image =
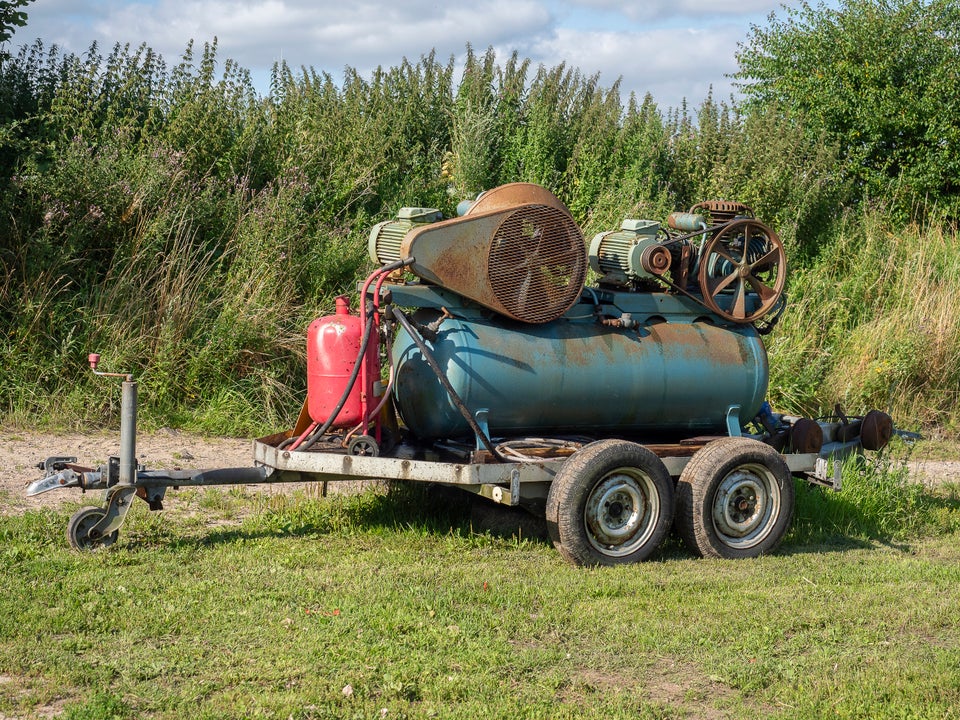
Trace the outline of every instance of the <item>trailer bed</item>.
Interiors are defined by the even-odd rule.
[[[256,439],[253,443],[254,464],[265,469],[267,482],[287,482],[302,481],[329,482],[367,480],[407,481],[442,484],[470,490],[501,504],[518,505],[522,499],[545,498],[550,484],[567,458],[562,456],[521,462],[457,462],[439,459],[416,459],[393,457],[374,457],[350,455],[342,448],[325,448],[303,452],[282,450],[279,445],[290,436],[288,432]],[[693,455],[713,438],[698,438],[682,443],[644,445],[659,457],[672,477],[678,477]],[[818,457],[816,453],[791,453],[783,456],[792,474],[814,473]],[[473,454],[486,461],[485,453],[481,451]]]

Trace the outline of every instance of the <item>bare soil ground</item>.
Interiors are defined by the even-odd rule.
[[[911,477],[929,486],[949,484],[960,484],[960,460],[919,460],[908,463],[911,473]]]
[[[75,456],[82,465],[95,466],[119,452],[119,434],[114,431],[87,433],[53,433],[0,427],[0,514],[13,514],[42,507],[56,507],[68,500],[79,500],[77,491],[53,491],[30,498],[25,497],[26,485],[42,476],[36,464],[53,455]],[[252,439],[201,436],[170,429],[164,429],[149,433],[139,433],[137,440],[137,457],[140,463],[154,469],[185,469],[247,467],[252,465]],[[912,478],[929,485],[960,484],[960,460],[914,460],[910,464]],[[302,486],[265,484],[247,486],[249,490],[267,493],[288,493]]]
[[[80,496],[77,490],[53,491],[29,498],[24,495],[28,484],[42,476],[37,464],[52,455],[75,456],[80,464],[93,467],[105,461],[109,456],[119,454],[119,432],[71,433],[52,433],[13,429],[0,429],[0,514],[10,514],[43,507],[55,507],[68,500],[79,500]],[[228,467],[248,467],[253,465],[251,439],[207,437],[165,429],[155,432],[138,434],[136,455],[140,463],[152,469],[194,469]],[[264,492],[284,492],[285,488],[275,485],[251,486]]]

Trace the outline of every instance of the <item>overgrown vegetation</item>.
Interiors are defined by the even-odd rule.
[[[808,8],[755,33],[741,51],[741,77],[751,100],[740,108],[708,97],[697,107],[662,110],[651,97],[627,97],[568,66],[534,68],[527,59],[468,51],[462,74],[432,54],[362,77],[348,67],[343,78],[276,65],[268,95],[257,93],[246,70],[218,56],[216,45],[192,46],[172,68],[147,47],[92,48],[80,57],[38,43],[0,61],[0,328],[0,417],[80,427],[116,420],[117,390],[92,381],[83,360],[96,349],[112,369],[135,372],[143,384],[141,417],[147,422],[244,435],[285,425],[297,411],[304,384],[302,339],[309,320],[332,309],[332,297],[351,290],[368,262],[364,252],[367,229],[405,205],[439,207],[448,215],[463,196],[507,182],[530,181],[548,186],[569,206],[586,234],[617,227],[626,216],[658,219],[708,197],[746,201],[785,238],[791,263],[790,306],[770,340],[773,398],[782,410],[815,413],[841,400],[853,411],[891,404],[899,423],[956,430],[960,358],[955,297],[960,297],[955,210],[958,124],[946,86],[957,78],[956,24],[937,25],[956,9],[948,2],[847,0],[838,12]],[[822,72],[845,84],[852,74],[886,90],[809,105],[795,101],[804,91],[786,59],[795,47]],[[879,127],[898,88],[916,83],[900,66],[920,42],[926,58],[943,72],[924,74],[931,84],[899,96],[898,113],[915,113],[906,128],[926,124],[924,137]],[[896,45],[900,25],[919,28],[874,76],[873,53]],[[878,123],[838,122],[853,104]]]
[[[771,20],[766,27],[755,27],[738,56],[741,68],[737,75],[748,98],[748,106],[767,107],[774,102],[800,115],[809,134],[822,134],[839,144],[847,168],[869,198],[895,200],[894,210],[905,216],[913,214],[912,203],[934,204],[937,212],[956,218],[960,215],[960,137],[956,115],[960,83],[960,6],[953,0],[846,0],[836,10],[803,2],[797,8],[784,8],[782,17]]]

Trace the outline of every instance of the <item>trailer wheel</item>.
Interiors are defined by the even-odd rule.
[[[91,506],[82,508],[72,515],[67,525],[66,534],[68,541],[73,548],[79,550],[91,550],[101,547],[106,547],[115,543],[119,534],[119,529],[105,536],[96,534],[92,529],[107,515],[104,509],[97,507]]]
[[[349,442],[347,448],[348,454],[355,456],[376,457],[380,455],[380,447],[374,438],[368,435],[359,435],[352,438]]]
[[[547,500],[546,515],[548,529],[554,545],[565,559],[575,565],[610,565],[637,562],[649,557],[665,537],[672,523],[674,504],[673,482],[663,463],[650,451],[637,444],[618,440],[602,440],[588,445],[576,452],[564,463],[551,484]]]
[[[765,444],[749,438],[731,437],[712,442],[696,453],[683,471],[677,484],[677,510],[675,525],[682,539],[690,550],[702,556],[735,559],[756,557],[773,551],[780,543],[791,523],[795,499],[794,483],[786,463],[777,451]]]

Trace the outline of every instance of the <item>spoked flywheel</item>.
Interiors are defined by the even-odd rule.
[[[786,261],[783,245],[774,231],[755,219],[747,218],[733,221],[721,228],[704,246],[700,255],[698,279],[704,305],[716,314],[727,320],[738,323],[750,323],[759,319],[775,307],[783,292],[786,278]]]

